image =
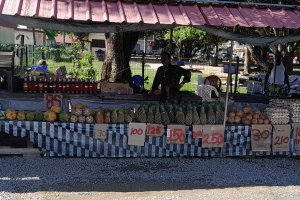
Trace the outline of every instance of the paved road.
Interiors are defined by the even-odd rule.
[[[0,199],[70,199],[74,200],[81,199],[300,199],[300,176],[299,169],[300,159],[284,157],[259,158],[152,158],[92,159],[70,158],[44,158],[28,160],[18,157],[12,158],[0,158]]]

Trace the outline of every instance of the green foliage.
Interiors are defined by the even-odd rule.
[[[182,48],[184,45],[185,51],[185,56],[189,57],[193,57],[193,56],[197,50],[199,50],[202,46],[202,40],[206,33],[200,30],[190,26],[181,26],[173,29],[173,35],[172,39],[179,51],[183,50]],[[170,31],[168,31],[165,35],[165,40],[168,40],[170,37]]]

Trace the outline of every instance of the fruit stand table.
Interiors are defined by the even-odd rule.
[[[292,133],[291,138],[290,151],[284,152],[255,152],[251,151],[251,141],[250,132],[251,126],[239,125],[225,127],[224,144],[224,148],[202,148],[202,139],[193,139],[191,126],[186,126],[186,138],[183,144],[166,144],[167,132],[164,126],[164,132],[162,137],[158,137],[146,136],[145,141],[145,146],[131,146],[127,144],[128,137],[127,132],[128,124],[111,124],[107,125],[107,139],[99,140],[94,139],[94,124],[82,123],[45,122],[29,121],[12,121],[4,120],[0,122],[0,132],[4,132],[11,135],[19,137],[26,137],[32,142],[38,146],[41,151],[46,151],[45,156],[53,156],[58,157],[62,156],[73,157],[177,157],[181,156],[194,157],[208,157],[231,156],[258,156],[279,155],[292,156],[296,155],[293,146]],[[293,131],[293,124],[291,124],[292,128]]]
[[[145,100],[141,94],[125,95],[106,95],[101,94],[97,95],[83,94],[63,94],[63,100],[62,111],[69,111],[69,106],[74,107],[75,103],[81,103],[89,107],[90,109],[97,110],[100,106],[104,108],[115,109],[125,108],[123,107],[129,108],[132,106],[138,105],[144,102],[154,101],[158,101],[158,97],[153,97],[149,99]],[[0,110],[5,110],[9,108],[17,110],[35,111],[42,110],[43,104],[43,100],[44,94],[36,93],[12,93],[1,91],[0,94]],[[182,94],[184,101],[192,101],[201,100],[201,98],[193,93],[184,91]]]

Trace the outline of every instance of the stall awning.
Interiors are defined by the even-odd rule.
[[[45,28],[55,30],[83,32],[114,32],[120,29],[126,31],[156,29],[164,29],[182,25],[202,26],[203,25],[233,27],[233,26],[248,27],[266,27],[296,29],[300,28],[300,13],[296,7],[274,6],[264,7],[252,5],[230,4],[185,3],[170,3],[138,2],[86,0],[0,0],[0,19],[11,22],[38,28]],[[70,29],[71,25],[77,25],[77,27]]]

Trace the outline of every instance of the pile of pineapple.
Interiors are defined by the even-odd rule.
[[[132,122],[145,123],[150,123],[167,125],[170,124],[193,125],[193,124],[197,125],[202,124],[202,125],[209,124],[223,124],[224,116],[224,106],[223,102],[219,101],[210,102],[204,101],[205,102],[192,103],[190,102],[178,104],[161,104],[157,103],[147,104],[143,104],[135,111],[133,107],[129,109],[118,109],[120,110],[102,109],[101,107],[96,111],[95,115],[95,119],[96,123],[102,123],[109,124],[107,123],[117,124],[128,123]]]

